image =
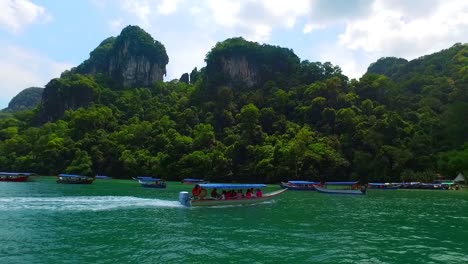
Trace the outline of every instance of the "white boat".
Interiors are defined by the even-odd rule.
[[[346,189],[329,189],[315,185],[315,189],[319,192],[321,193],[334,194],[354,195],[364,195],[366,192],[366,188],[362,188],[358,190]]]
[[[253,204],[262,203],[271,200],[288,190],[286,189],[281,189],[268,193],[263,193],[259,196],[254,195],[251,197],[241,197],[225,198],[227,197],[212,198],[202,197],[197,199],[185,191],[179,193],[179,200],[181,204],[188,207],[195,206],[214,206],[237,205]],[[202,190],[211,189],[228,190],[251,189],[259,189],[267,186],[264,184],[199,184]],[[204,193],[207,194],[206,190]]]

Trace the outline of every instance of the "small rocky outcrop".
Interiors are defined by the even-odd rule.
[[[105,40],[90,54],[90,58],[74,69],[73,68],[72,73],[89,74],[102,74],[112,79],[114,86],[121,88],[148,87],[159,81],[163,81],[163,78],[166,73],[166,66],[168,62],[168,57],[164,46],[159,42],[155,40],[146,32],[137,26],[126,26],[118,37],[112,37]]]
[[[23,90],[14,97],[12,99],[9,103],[7,108],[6,108],[2,111],[13,112],[27,110],[31,110],[37,107],[41,100],[42,95],[44,88],[34,87],[30,87]]]

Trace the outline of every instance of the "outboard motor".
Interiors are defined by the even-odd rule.
[[[180,192],[179,193],[179,202],[183,205],[189,207],[191,206],[191,199],[189,193],[186,191],[182,191]]]

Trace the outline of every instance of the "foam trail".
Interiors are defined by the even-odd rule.
[[[110,210],[124,208],[169,208],[184,207],[177,201],[172,201],[156,199],[141,198],[129,196],[64,196],[62,197],[0,197],[0,211],[29,210],[77,211],[97,211]]]

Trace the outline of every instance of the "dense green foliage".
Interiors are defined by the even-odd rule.
[[[385,65],[378,66],[381,73],[391,72],[391,76],[368,73],[359,80],[350,80],[341,73],[340,68],[329,63],[300,62],[291,50],[249,42],[238,38],[219,43],[207,56],[207,67],[199,71],[195,69],[181,82],[160,82],[150,87],[120,90],[112,90],[104,79],[94,76],[73,75],[55,80],[51,85],[66,92],[91,88],[92,103],[65,112],[62,119],[36,127],[30,126],[36,112],[28,112],[0,120],[0,169],[15,171],[32,171],[43,174],[55,174],[61,172],[108,175],[125,178],[137,175],[155,175],[170,180],[177,180],[188,177],[224,182],[275,182],[294,179],[329,180],[397,181],[404,180],[430,180],[438,172],[453,178],[460,171],[468,171],[468,129],[466,119],[468,112],[467,45],[458,44],[446,50],[405,63],[390,63],[392,70],[386,72]],[[258,72],[263,81],[256,86],[246,89],[232,81],[214,66],[224,57],[236,58],[243,56],[255,59]],[[63,102],[66,97],[56,99]]]
[[[13,112],[25,110],[31,110],[37,107],[41,100],[42,94],[44,89],[43,88],[35,87],[31,87],[25,89],[15,96],[9,103],[7,108],[1,111]]]

